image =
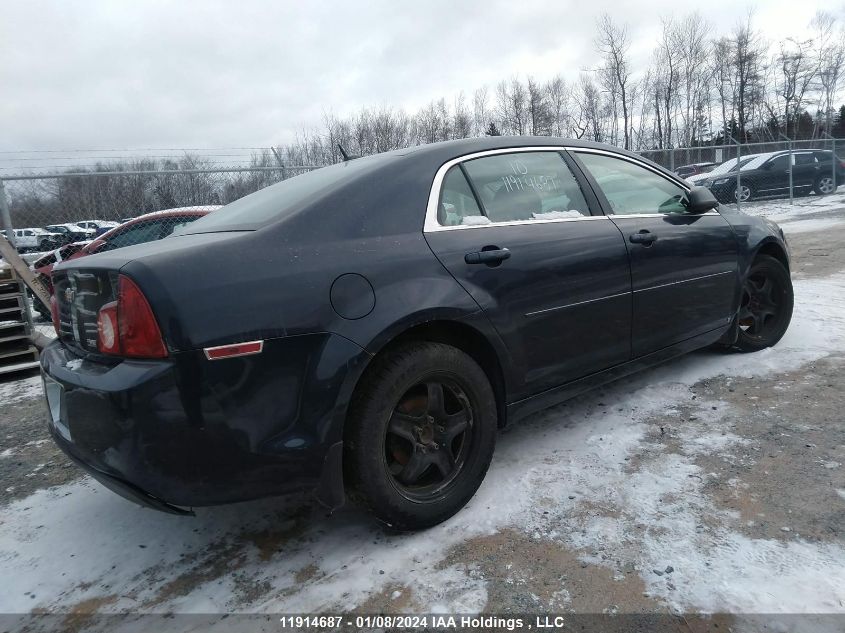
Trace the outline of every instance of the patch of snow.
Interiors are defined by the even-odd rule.
[[[792,220],[780,223],[780,225],[786,235],[796,234],[810,232],[823,231],[832,228],[845,225],[845,218],[817,218],[815,219]]]
[[[40,376],[31,376],[29,377],[0,383],[0,405],[9,405],[24,401],[42,397],[42,384]]]
[[[65,367],[73,371],[77,370],[81,367],[83,363],[83,359],[73,359],[66,362]]]
[[[720,375],[748,377],[769,375],[796,369],[807,362],[828,356],[832,352],[845,349],[845,275],[839,274],[827,278],[794,280],[795,300],[792,322],[786,334],[776,346],[751,354],[726,354],[706,350],[684,357],[655,371],[654,380],[670,381],[674,380],[689,385],[703,379]]]
[[[828,278],[797,281],[794,323],[778,347],[755,354],[733,355],[702,351],[612,385],[534,416],[501,434],[488,477],[465,509],[443,524],[416,534],[390,534],[357,511],[349,510],[328,518],[314,510],[297,529],[289,517],[303,502],[273,499],[217,508],[199,508],[194,520],[138,508],[88,479],[44,490],[4,506],[0,515],[0,566],[15,582],[13,591],[0,592],[0,612],[21,613],[38,607],[61,611],[102,593],[101,584],[120,588],[121,597],[106,610],[217,613],[238,610],[264,613],[338,611],[356,607],[376,592],[406,586],[422,611],[470,613],[496,607],[488,604],[487,583],[480,570],[443,563],[452,547],[508,527],[551,546],[573,550],[582,562],[616,568],[616,560],[627,560],[642,577],[648,593],[680,611],[764,613],[841,611],[845,600],[845,550],[839,544],[749,538],[739,532],[736,515],[717,507],[707,492],[712,476],[694,463],[697,454],[720,454],[747,441],[721,428],[727,404],[691,400],[690,385],[715,376],[759,376],[786,371],[845,348],[845,274]],[[689,428],[680,429],[681,454],[672,452],[652,434],[654,416],[687,408],[693,401],[707,430],[696,437]],[[158,590],[169,582],[183,580],[222,556],[229,566],[216,577],[185,583],[184,595],[160,597]],[[270,587],[268,592],[246,604],[237,600],[238,578]],[[317,570],[308,581],[296,579],[305,567]],[[569,597],[567,579],[561,579],[557,596]],[[672,566],[674,572],[660,576],[651,572]]]
[[[576,210],[569,210],[567,211],[553,211],[532,213],[533,219],[540,220],[571,219],[584,217],[584,214]]]
[[[485,226],[491,224],[491,221],[485,216],[464,216],[461,221],[461,225],[468,226]]]
[[[835,211],[841,211],[845,205],[845,188],[841,188],[841,191],[831,195],[821,196],[813,195],[794,199],[793,204],[790,203],[788,198],[784,198],[752,202],[741,205],[742,211],[750,215],[767,217],[776,222],[781,223],[814,215],[821,215]]]

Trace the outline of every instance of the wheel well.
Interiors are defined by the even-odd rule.
[[[777,259],[785,268],[788,272],[790,270],[788,257],[782,247],[776,243],[772,242],[768,242],[761,247],[757,252],[757,256],[762,255],[766,255]]]
[[[474,359],[486,374],[494,391],[497,403],[498,423],[500,427],[506,425],[506,389],[503,370],[497,354],[493,347],[482,334],[470,326],[455,321],[431,321],[410,328],[395,337],[377,353],[376,357],[399,345],[412,341],[425,341],[438,342],[456,347]]]

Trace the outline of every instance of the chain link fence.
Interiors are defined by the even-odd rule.
[[[4,175],[0,178],[0,225],[3,234],[29,264],[38,279],[51,292],[51,267],[65,260],[165,238],[178,228],[216,211],[222,206],[265,187],[316,168],[312,166],[191,167],[168,161],[165,169],[150,162],[142,169],[124,169],[101,165],[90,171]],[[51,323],[49,307],[33,297],[30,306],[36,321]]]
[[[755,200],[783,198],[795,199],[799,197],[832,194],[845,180],[845,164],[837,151],[845,154],[845,141],[828,138],[794,141],[786,138],[775,142],[705,146],[643,151],[641,155],[687,179],[691,183],[709,188],[721,203],[738,205]]]
[[[6,175],[11,169],[5,165],[0,180],[0,228],[49,289],[52,266],[61,261],[111,249],[161,239],[171,234],[175,229],[259,189],[318,167],[313,165],[285,166],[276,152],[264,151],[245,165],[227,166],[185,154],[181,159],[149,157],[131,162],[106,162],[84,169]],[[777,142],[650,150],[640,152],[643,156],[675,172],[692,183],[710,188],[722,203],[739,205],[757,199],[790,198],[833,193],[845,179],[845,165],[836,152],[845,153],[844,141],[831,138],[796,141],[785,139]],[[49,323],[49,309],[36,300],[32,306]]]
[[[3,175],[0,181],[2,189],[2,229],[19,251],[26,253],[47,251],[72,243],[89,241],[107,234],[113,239],[115,226],[125,225],[124,232],[133,226],[138,238],[153,235],[154,231],[140,232],[137,225],[151,213],[163,214],[186,209],[209,210],[226,204],[267,186],[314,168],[310,166],[119,170],[101,169],[96,171],[53,174]],[[182,223],[184,219],[178,218],[163,225]],[[129,237],[124,237],[122,246],[130,242]]]

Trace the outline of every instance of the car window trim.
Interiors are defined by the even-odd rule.
[[[588,221],[627,217],[663,217],[680,215],[668,213],[614,214],[600,189],[596,192],[597,184],[577,157],[578,152],[601,154],[627,161],[653,172],[685,190],[688,194],[692,187],[680,178],[670,177],[645,162],[616,152],[595,148],[588,148],[564,145],[524,147],[501,148],[471,153],[449,160],[439,167],[433,180],[427,205],[423,228],[424,233],[509,226]],[[591,215],[578,218],[567,218],[536,220],[518,220],[477,225],[442,226],[437,219],[437,208],[439,203],[444,178],[450,168],[470,160],[496,155],[528,152],[557,152],[571,170],[590,208]],[[696,215],[720,215],[715,210]],[[590,189],[585,191],[584,184],[579,176],[583,177]],[[581,173],[574,172],[570,158]],[[598,204],[598,208],[592,209],[593,200]]]
[[[452,167],[474,159],[503,154],[537,152],[556,152],[571,171],[571,166],[562,153],[566,150],[566,146],[534,146],[526,147],[502,148],[471,153],[449,160],[438,168],[433,181],[429,196],[423,228],[424,233],[455,230],[476,229],[495,227],[582,221],[608,219],[605,215],[601,214],[601,210],[592,208],[588,195],[579,179],[578,174],[573,171],[573,175],[587,202],[591,215],[578,218],[567,218],[532,220],[516,220],[477,225],[464,225],[448,226],[440,225],[437,219],[437,210],[446,173]],[[470,185],[475,193],[474,186],[470,181]],[[483,207],[479,206],[484,214]]]

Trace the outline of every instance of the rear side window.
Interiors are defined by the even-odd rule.
[[[169,218],[163,226],[159,239],[162,239],[172,234],[175,230],[180,229],[193,222],[203,216],[191,215],[189,216],[182,216]]]
[[[468,176],[489,220],[495,222],[564,219],[576,218],[590,215],[589,209],[577,181],[562,157],[557,152],[522,152],[472,159],[463,164]]]
[[[815,164],[816,160],[812,153],[798,153],[794,155],[795,157],[795,165],[804,165]]]
[[[444,179],[438,211],[438,223],[443,226],[450,226],[480,224],[486,224],[490,222],[482,213],[460,166],[454,166],[448,172]]]
[[[141,223],[128,227],[124,230],[113,236],[101,247],[100,252],[106,251],[151,241],[159,239],[163,228],[161,221],[153,221],[151,222]]]

